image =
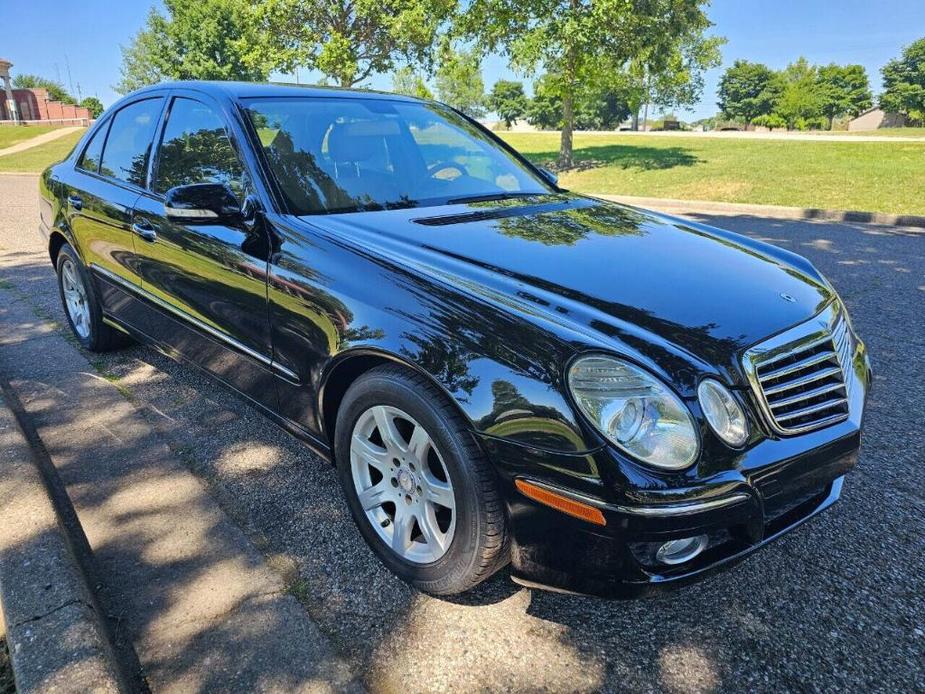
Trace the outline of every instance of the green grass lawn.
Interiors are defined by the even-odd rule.
[[[85,131],[80,130],[47,143],[17,153],[0,156],[0,172],[12,172],[39,173],[49,165],[63,159],[68,155]]]
[[[61,126],[45,126],[32,125],[28,126],[6,126],[0,127],[0,148],[4,148],[32,138],[46,133],[56,129]]]
[[[575,158],[584,169],[562,172],[559,183],[578,192],[882,212],[901,214],[925,214],[925,143],[845,142],[725,139],[719,138],[598,135],[578,133],[575,138]],[[506,140],[536,163],[554,162],[558,151],[558,133],[503,133]]]
[[[925,138],[925,127],[905,127],[901,128],[887,128],[865,131],[821,131],[822,134],[844,135],[855,136],[874,136],[897,137],[906,137]]]

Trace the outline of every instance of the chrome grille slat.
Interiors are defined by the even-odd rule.
[[[769,399],[768,401],[772,409],[776,409],[788,406],[838,390],[844,390],[846,386],[842,383],[835,383],[804,392],[798,395],[778,400],[773,400]]]
[[[777,422],[784,422],[799,418],[835,407],[846,403],[848,401],[844,398],[840,398],[831,400],[815,405],[800,409],[790,413],[776,416]]]
[[[819,380],[841,374],[842,371],[840,366],[834,366],[827,369],[809,374],[809,375],[801,377],[795,380],[786,382],[780,385],[769,388],[764,388],[765,395],[769,398],[773,395],[804,386]]]
[[[833,351],[827,351],[823,353],[809,357],[794,364],[783,367],[766,374],[760,375],[759,380],[763,382],[774,380],[783,376],[803,370],[819,363],[837,358],[837,353]]]
[[[774,430],[782,435],[792,435],[817,429],[845,420],[849,414],[851,363],[853,345],[849,329],[838,304],[832,304],[813,319],[791,329],[749,350],[745,356],[745,365],[765,415]]]

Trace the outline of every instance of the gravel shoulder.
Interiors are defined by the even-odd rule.
[[[920,482],[922,454],[918,441],[925,437],[925,383],[921,356],[925,341],[925,238],[889,227],[772,220],[746,216],[690,216],[760,238],[807,255],[837,286],[873,356],[875,379],[860,466],[847,480],[843,500],[827,513],[728,572],[661,598],[613,602],[527,590],[513,585],[504,571],[471,593],[454,600],[432,598],[413,591],[383,568],[355,530],[331,467],[212,381],[146,347],[102,357],[86,355],[93,370],[122,389],[175,455],[206,484],[210,494],[281,573],[289,574],[292,593],[370,689],[387,691],[498,690],[640,691],[925,690],[925,552],[925,499]],[[3,177],[0,182],[0,212],[1,280],[22,290],[35,313],[63,322],[51,274],[35,232],[35,179]]]

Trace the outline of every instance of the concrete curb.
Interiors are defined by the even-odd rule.
[[[64,502],[55,491],[55,485],[28,435],[28,425],[23,422],[21,408],[7,385],[0,380],[0,508],[0,605],[6,625],[7,639],[17,691],[21,693],[53,691],[130,692],[145,688],[125,675],[84,565],[89,556],[81,556],[80,543],[87,543],[77,525],[78,537],[74,537],[76,516],[65,493]]]
[[[712,213],[722,215],[746,215],[777,219],[826,221],[862,223],[902,227],[925,228],[925,216],[915,215],[898,215],[874,212],[848,211],[793,207],[669,199],[617,195],[591,194],[595,197],[638,207],[668,212],[677,212]]]

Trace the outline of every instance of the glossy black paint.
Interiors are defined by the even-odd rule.
[[[63,238],[73,244],[100,284],[107,317],[128,332],[212,373],[327,456],[338,399],[361,371],[391,360],[427,375],[456,403],[496,468],[509,507],[515,579],[561,589],[609,595],[689,579],[740,557],[834,502],[857,453],[869,368],[862,342],[858,344],[854,414],[845,422],[797,437],[776,438],[763,422],[739,360],[747,348],[816,314],[837,297],[810,262],[784,250],[718,229],[561,191],[513,200],[301,217],[288,215],[239,104],[242,99],[263,96],[300,97],[340,92],[232,83],[176,83],[145,90],[114,106],[67,160],[47,170],[41,180],[43,225],[53,254]],[[701,456],[690,469],[669,473],[634,462],[611,446],[579,415],[564,385],[566,367],[578,354],[604,351],[636,362],[669,383],[687,404],[700,428]],[[247,178],[238,209],[213,186],[154,193],[165,117],[176,98],[195,99],[218,113]],[[76,167],[86,142],[125,104],[155,95],[165,100],[143,188]],[[708,376],[730,385],[748,411],[751,437],[740,451],[724,445],[706,425],[696,399],[697,384]],[[601,529],[539,505],[515,491],[520,476],[590,499],[603,509],[609,523]],[[644,565],[645,544],[704,531],[729,535],[690,566],[669,571]],[[642,518],[621,508],[714,499],[738,493],[748,498],[735,506],[678,518]],[[176,207],[220,211],[218,219],[190,220],[168,215],[167,201]],[[771,508],[787,508],[807,494],[809,499],[771,521]],[[357,92],[355,98],[402,99],[406,97]]]

